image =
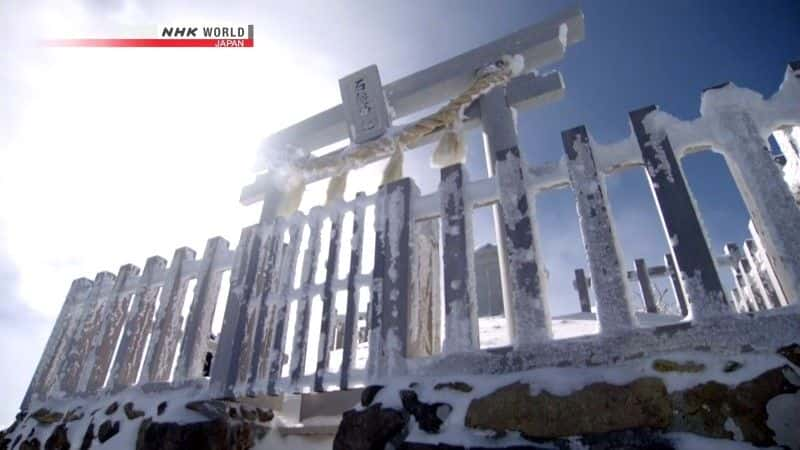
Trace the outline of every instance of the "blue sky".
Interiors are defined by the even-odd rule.
[[[0,398],[0,424],[11,421],[71,280],[132,262],[142,265],[146,257],[157,253],[169,257],[174,249],[185,244],[202,251],[205,238],[220,234],[235,242],[240,228],[256,219],[257,211],[237,205],[238,189],[250,180],[247,170],[261,139],[274,131],[339,102],[337,79],[369,64],[377,64],[386,83],[536,22],[576,2],[564,1],[333,2],[325,1],[272,2],[146,1],[119,0],[108,2],[5,2],[0,8],[0,36],[11,45],[0,57],[0,254],[0,368],[6,379]],[[568,86],[563,100],[520,114],[520,144],[528,163],[539,163],[562,158],[561,131],[583,123],[601,144],[618,140],[628,135],[627,111],[654,103],[683,120],[697,117],[701,89],[729,80],[767,95],[777,90],[787,62],[800,58],[799,1],[636,1],[582,1],[586,25],[586,40],[568,49],[565,59],[553,67],[561,71]],[[96,29],[176,23],[183,21],[255,23],[256,48],[248,50],[41,50],[27,44],[49,32],[75,38]],[[573,269],[585,263],[571,191],[563,189],[542,194],[536,204],[554,314],[577,310],[577,298],[569,284]],[[747,213],[720,156],[705,152],[683,161],[716,254],[727,241],[740,242],[746,235]],[[659,264],[667,246],[641,169],[632,169],[608,178],[609,195],[629,267],[636,256]],[[427,167],[428,149],[410,153],[406,163],[424,192],[434,188],[439,174]],[[471,134],[469,164],[473,179],[486,176],[478,132]],[[490,240],[488,213],[477,212],[478,243]]]

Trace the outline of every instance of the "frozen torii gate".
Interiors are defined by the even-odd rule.
[[[659,352],[699,348],[733,355],[748,348],[784,346],[800,339],[797,301],[800,288],[800,211],[783,171],[774,161],[765,138],[774,133],[790,168],[800,165],[800,66],[791,63],[779,91],[769,98],[728,83],[703,92],[700,119],[682,121],[649,106],[630,112],[631,137],[611,145],[598,144],[583,125],[563,132],[563,159],[535,167],[524,162],[514,114],[563,96],[565,85],[559,72],[540,74],[532,70],[560,59],[568,46],[583,39],[583,13],[574,9],[384,86],[374,65],[339,80],[343,103],[269,137],[262,153],[255,182],[242,189],[242,203],[264,202],[260,223],[244,228],[234,251],[222,237],[210,239],[200,260],[190,248],[177,249],[170,263],[157,255],[148,259],[142,270],[125,264],[116,275],[101,271],[94,280],[74,280],[22,404],[23,411],[43,403],[115,393],[133,387],[168,389],[192,387],[210,397],[265,397],[285,393],[348,390],[382,378],[405,374],[494,374],[540,367],[608,364]],[[669,260],[688,313],[678,324],[646,329],[637,323],[624,264],[609,215],[605,179],[619,169],[643,167],[670,246]],[[746,312],[727,294],[679,162],[684,155],[710,149],[723,153],[752,218],[754,242],[746,248],[758,257],[757,280],[781,299],[770,311]],[[542,191],[567,187],[574,191],[594,295],[599,334],[553,341],[545,265],[537,239],[536,196]],[[473,261],[472,210],[489,204],[494,210],[505,311],[512,346],[480,350]],[[413,180],[402,175],[402,153],[439,140],[433,162],[441,168],[441,183],[436,191],[421,196]],[[461,131],[476,126],[483,127],[488,176],[471,182],[465,170]],[[378,192],[342,199],[348,173],[365,164],[389,158]],[[330,178],[326,202],[304,214],[297,211],[305,184]],[[422,225],[436,220],[438,251],[418,245]],[[231,271],[225,311],[215,310],[225,271]],[[393,121],[444,104],[436,113],[402,126]],[[225,314],[220,335],[209,340],[215,314]],[[333,329],[342,313],[341,348],[335,348]],[[350,143],[335,151],[316,151],[348,138]],[[320,320],[312,321],[312,303],[321,302]],[[208,354],[214,353],[209,374],[202,368]],[[374,236],[373,251],[365,251],[366,236]],[[191,280],[197,283],[190,299],[186,294]],[[425,274],[427,295],[420,294]],[[364,321],[368,332],[359,339]],[[372,267],[361,265],[369,256]]]

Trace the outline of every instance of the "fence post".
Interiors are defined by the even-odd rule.
[[[276,385],[281,376],[281,372],[284,362],[284,351],[287,333],[289,306],[289,294],[292,289],[294,281],[300,244],[304,224],[299,219],[300,215],[296,214],[289,219],[290,225],[288,247],[283,250],[280,266],[278,290],[273,298],[275,305],[275,317],[267,363],[268,367],[267,394],[272,395],[277,395]]]
[[[758,258],[758,249],[755,241],[751,239],[746,239],[743,247],[745,256],[754,271],[753,278],[758,290],[767,303],[773,308],[782,306],[765,270],[761,266],[761,262]]]
[[[103,303],[102,308],[99,331],[95,336],[78,384],[78,391],[82,392],[95,393],[104,385],[109,368],[128,309],[130,300],[133,295],[133,291],[129,290],[131,281],[139,274],[140,268],[130,264],[121,267],[108,300]]]
[[[687,317],[689,310],[684,293],[680,283],[679,274],[676,268],[673,256],[671,253],[667,253],[664,257],[665,264],[668,270],[670,281],[675,298],[683,317]]]
[[[445,335],[442,349],[443,353],[464,352],[479,348],[479,340],[476,295],[474,273],[474,250],[472,230],[472,205],[464,197],[464,184],[468,178],[463,164],[456,164],[441,169],[441,180],[439,189],[441,194],[440,214],[442,222],[441,231],[443,270],[443,284],[445,312]]]
[[[250,392],[254,393],[259,389],[258,382],[267,378],[268,372],[269,345],[274,326],[275,312],[275,305],[270,300],[272,295],[278,288],[278,284],[281,259],[284,247],[284,233],[286,229],[285,219],[279,217],[275,219],[268,231],[263,245],[259,271],[256,281],[258,296],[251,300],[251,308],[254,304],[258,305],[256,327],[252,342],[252,351],[250,372],[248,382]]]
[[[81,306],[85,301],[93,282],[85,278],[79,278],[73,281],[54,325],[51,333],[20,407],[21,412],[27,411],[30,401],[35,398],[42,398],[49,386],[48,380],[52,371],[58,368],[65,352],[65,348],[69,340],[81,311]]]
[[[387,184],[380,187],[376,195],[374,214],[374,228],[375,232],[373,268],[371,285],[370,300],[367,313],[368,343],[367,377],[370,382],[385,374],[385,364],[382,357],[383,340],[381,336],[382,322],[382,305],[384,301],[384,292],[383,285],[386,272],[385,267],[385,234],[388,220],[386,212],[387,208]]]
[[[247,305],[258,265],[260,242],[259,225],[251,225],[242,230],[235,252],[233,265],[231,271],[229,292],[224,315],[223,322],[211,371],[210,383],[212,392],[224,396],[230,396],[234,394],[240,370],[242,347],[242,343],[244,339]]]
[[[221,237],[215,237],[208,240],[203,254],[191,305],[186,321],[185,329],[181,344],[181,350],[175,370],[173,380],[185,380],[202,376],[206,353],[208,349],[212,322],[220,289],[223,272],[220,268],[220,263],[229,253],[229,242]]]
[[[412,229],[415,261],[414,265],[416,269],[412,276],[413,282],[411,308],[409,312],[409,333],[407,353],[408,357],[425,357],[433,355],[441,351],[442,302],[440,288],[441,281],[440,242],[440,228],[438,218],[414,223]]]
[[[506,88],[498,87],[481,96],[478,102],[480,108],[483,131],[485,155],[488,177],[496,177],[496,151],[518,146],[517,132],[512,110],[506,99]],[[516,326],[514,292],[511,281],[512,271],[509,265],[509,254],[506,241],[506,230],[504,224],[504,215],[501,203],[494,203],[492,207],[496,238],[501,287],[504,309],[510,341],[515,343],[517,333]]]
[[[755,279],[757,276],[756,272],[750,264],[746,257],[742,257],[739,262],[739,267],[745,281],[747,290],[754,301],[758,306],[760,310],[764,310],[772,308],[772,307],[762,295],[761,292],[756,285],[756,281]]]
[[[300,281],[302,293],[297,305],[294,339],[290,365],[290,383],[299,390],[299,382],[304,374],[310,324],[312,301],[311,289],[314,284],[315,277],[320,256],[320,237],[323,219],[321,207],[313,207],[309,213],[309,239],[304,258]]]
[[[597,313],[600,332],[618,332],[634,328],[636,324],[630,292],[626,280],[622,260],[607,205],[606,196],[603,187],[603,180],[599,177],[587,131],[584,125],[562,132],[562,139],[571,186],[575,194],[582,235],[597,301]]]
[[[59,384],[56,388],[61,393],[73,394],[77,392],[79,378],[82,371],[90,348],[95,335],[98,333],[103,302],[107,300],[114,284],[115,275],[109,272],[101,272],[96,275],[94,283],[86,301],[84,308],[70,343],[67,348],[67,355],[63,360],[56,379]]]
[[[373,295],[373,300],[370,349],[370,359],[377,358],[370,362],[369,378],[391,375],[401,375],[405,373],[409,303],[411,290],[411,275],[413,271],[413,249],[411,235],[413,220],[411,213],[412,197],[418,196],[418,189],[410,178],[404,178],[380,187],[376,204],[383,203],[380,211],[376,208],[376,232],[380,225],[381,231],[376,233],[376,249],[375,270],[373,276],[373,289],[380,288],[380,296]]]
[[[591,304],[589,294],[589,286],[583,269],[577,269],[574,271],[575,275],[574,286],[578,293],[581,311],[585,313],[591,313]]]
[[[713,138],[725,157],[734,180],[740,191],[753,223],[761,238],[765,252],[771,261],[788,299],[796,303],[800,294],[800,233],[800,209],[783,177],[781,170],[773,161],[769,145],[761,136],[759,126],[747,110],[754,101],[763,101],[760,94],[728,84],[704,90],[700,114],[711,118]],[[705,105],[714,104],[713,108]]]
[[[687,301],[691,306],[693,318],[703,320],[710,317],[731,312],[731,306],[727,300],[690,193],[687,187],[682,171],[666,134],[661,130],[649,130],[643,121],[647,115],[657,109],[654,105],[628,113],[642,154],[646,172],[676,265]]]
[[[333,284],[337,277],[341,243],[343,211],[335,212],[331,222],[330,242],[329,249],[325,265],[325,277],[322,295],[322,312],[317,357],[317,363],[314,378],[314,391],[319,392],[324,392],[324,377],[329,365],[329,357],[332,343],[335,342],[334,327],[336,311],[335,305],[336,299],[336,293],[333,289]],[[338,209],[335,205],[333,209]]]
[[[360,290],[356,285],[356,277],[361,273],[361,266],[364,230],[363,226],[365,211],[364,204],[358,200],[363,197],[365,193],[361,192],[356,195],[356,204],[353,214],[353,228],[351,240],[351,251],[349,269],[347,277],[347,305],[344,328],[343,351],[340,373],[340,388],[344,390],[349,388],[349,373],[352,367],[353,360],[357,350],[357,339],[360,297]]]
[[[159,306],[155,319],[145,359],[140,382],[144,383],[169,380],[177,346],[181,332],[180,328],[182,319],[180,315],[183,307],[189,280],[185,275],[185,264],[195,260],[195,251],[187,247],[183,247],[176,250],[169,268],[166,273],[164,283],[159,299]]]
[[[756,312],[762,309],[751,294],[746,282],[745,277],[738,269],[734,276],[736,283],[737,288],[739,292],[740,297],[743,301],[748,307],[751,312]]]
[[[156,301],[159,290],[160,280],[166,271],[167,260],[159,256],[154,256],[147,259],[142,275],[139,281],[120,341],[118,352],[111,369],[108,385],[115,391],[136,383],[148,336],[151,332]]]
[[[635,269],[637,278],[644,304],[646,313],[659,313],[658,306],[656,303],[652,282],[648,272],[648,268],[644,259],[635,259]]]

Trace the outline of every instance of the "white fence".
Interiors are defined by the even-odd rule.
[[[677,120],[651,106],[631,112],[632,137],[609,146],[595,143],[584,126],[562,132],[565,157],[551,164],[530,167],[521,158],[507,85],[482,95],[472,117],[482,122],[491,168],[490,177],[470,182],[462,164],[442,168],[439,189],[423,196],[408,177],[383,185],[378,192],[247,227],[232,252],[223,238],[210,239],[200,260],[190,248],[177,249],[170,264],[160,256],[148,259],[141,274],[136,266],[124,265],[117,275],[101,271],[93,281],[78,278],[71,287],[23,403],[23,410],[33,400],[100,394],[139,384],[160,383],[175,387],[202,378],[206,353],[214,352],[208,395],[257,395],[314,390],[347,389],[364,382],[436,364],[437,359],[423,357],[439,350],[450,358],[480,353],[473,256],[472,209],[493,204],[495,211],[506,315],[514,349],[547,349],[552,341],[550,307],[537,233],[536,195],[551,188],[573,188],[595,296],[600,335],[593,339],[641,333],[606,198],[605,178],[626,167],[644,167],[671,249],[671,263],[691,321],[702,326],[743,311],[754,311],[796,303],[800,289],[800,210],[779,166],[774,161],[765,137],[774,132],[789,165],[798,163],[800,131],[800,67],[791,64],[779,91],[767,101],[752,91],[727,85],[704,91],[700,118],[690,122]],[[726,294],[680,165],[683,155],[709,149],[723,153],[751,216],[755,241],[725,249],[741,283],[731,297]],[[424,221],[439,219],[441,284],[430,301],[417,294],[421,258],[417,237]],[[365,368],[357,366],[359,314],[368,302],[368,355]],[[332,364],[333,323],[339,313],[345,316],[343,348]],[[232,271],[225,311],[216,311],[223,273]],[[225,313],[220,336],[210,339],[214,315]],[[191,280],[196,283],[186,317],[181,317]],[[314,303],[321,304],[320,321],[311,321]],[[373,235],[375,247],[365,252],[365,242]],[[416,340],[423,334],[428,341],[422,351]],[[551,355],[529,364],[551,364]],[[337,312],[337,297],[345,308]],[[375,221],[366,220],[368,209]]]

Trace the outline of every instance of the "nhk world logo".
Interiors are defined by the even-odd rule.
[[[245,26],[162,26],[141,28],[130,30],[124,33],[104,33],[104,37],[95,37],[44,39],[43,45],[53,47],[215,47],[219,48],[242,47],[254,47],[254,25]]]

